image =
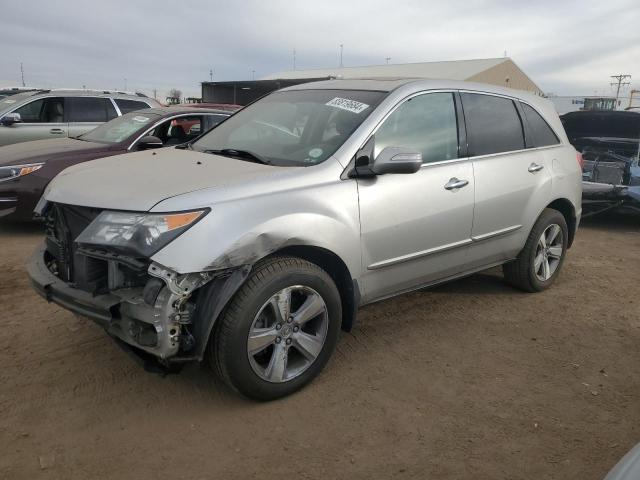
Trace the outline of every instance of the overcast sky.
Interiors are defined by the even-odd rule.
[[[243,80],[257,78],[292,68],[292,51],[297,50],[297,69],[338,66],[340,43],[344,44],[344,66],[383,64],[388,56],[393,63],[500,57],[506,52],[546,93],[569,94],[610,94],[610,74],[631,73],[635,89],[640,87],[640,0],[560,1],[473,0],[461,2],[454,1],[304,0],[220,1],[108,0],[100,1],[73,0],[47,1],[4,1],[0,10],[0,86],[20,85],[20,62],[24,64],[26,85],[40,87],[111,88],[141,90],[151,95],[156,88],[161,99],[174,86],[189,95],[201,96],[199,83],[209,79],[209,71],[213,68],[215,80]]]

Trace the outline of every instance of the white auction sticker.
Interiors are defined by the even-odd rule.
[[[133,116],[133,121],[135,121],[141,123],[145,123],[149,121],[149,119],[148,117],[140,116],[135,116],[134,118]]]
[[[326,103],[327,107],[328,106],[334,107],[349,111],[358,114],[360,113],[369,107],[369,105],[353,100],[337,97]]]

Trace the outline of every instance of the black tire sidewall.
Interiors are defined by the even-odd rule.
[[[263,271],[266,278],[258,284],[257,288],[251,290],[243,303],[238,305],[238,314],[228,337],[225,342],[225,350],[220,358],[225,364],[228,380],[239,392],[252,398],[267,400],[285,396],[301,388],[315,377],[324,367],[335,347],[340,328],[341,316],[341,305],[339,293],[330,277],[322,270],[316,271],[296,267],[273,273]],[[253,370],[250,364],[247,351],[247,341],[250,328],[257,313],[273,294],[283,289],[295,285],[300,285],[312,288],[322,297],[327,307],[329,324],[325,341],[321,352],[312,365],[294,379],[281,383],[273,383],[260,378]]]

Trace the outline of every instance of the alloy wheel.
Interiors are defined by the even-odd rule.
[[[247,343],[247,350],[249,361],[254,372],[264,380],[275,383],[286,382],[300,375],[313,364],[322,350],[326,339],[328,327],[328,311],[324,299],[313,288],[297,285],[282,289],[270,297],[260,309],[254,319],[250,328]]]
[[[560,226],[556,224],[551,224],[542,233],[538,241],[534,258],[534,271],[537,278],[541,281],[548,281],[555,273],[561,261],[564,250],[563,232]]]

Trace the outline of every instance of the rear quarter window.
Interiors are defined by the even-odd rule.
[[[513,101],[507,98],[475,93],[461,93],[466,125],[470,156],[478,156],[525,149],[522,123]]]
[[[527,104],[521,103],[529,128],[533,137],[533,146],[538,147],[556,145],[560,143],[558,138],[545,120],[537,111]]]

